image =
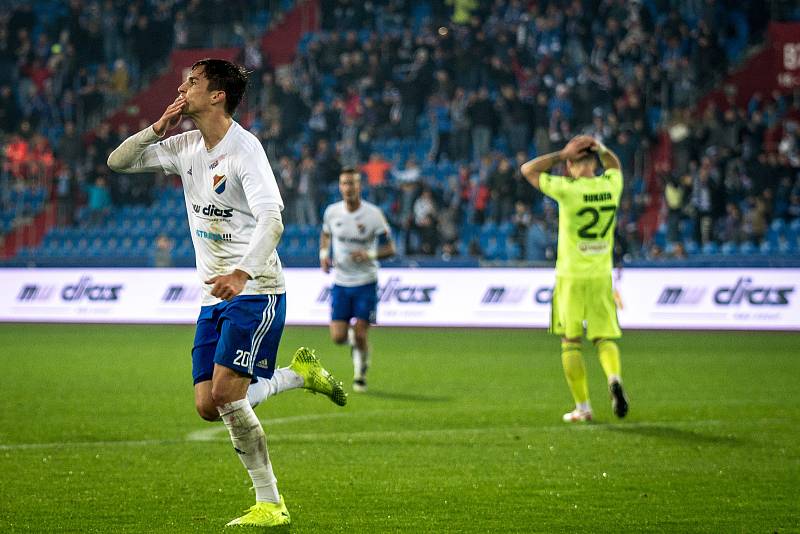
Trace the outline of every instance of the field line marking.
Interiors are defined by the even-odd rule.
[[[87,447],[130,446],[147,446],[171,444],[186,443],[186,439],[156,439],[152,440],[121,440],[117,441],[109,440],[94,441],[66,442],[31,443],[13,444],[0,444],[0,451],[29,450],[68,447]]]
[[[396,439],[401,437],[458,435],[525,432],[601,431],[619,428],[682,427],[715,426],[725,424],[723,420],[692,420],[690,421],[646,421],[631,423],[615,423],[582,425],[516,426],[406,430],[396,430],[314,433],[266,433],[269,440],[286,442],[326,440],[351,441],[366,439]],[[69,447],[87,448],[96,447],[131,446],[152,446],[182,444],[193,442],[223,442],[229,440],[221,425],[212,429],[221,436],[202,435],[199,440],[194,431],[182,439],[124,440],[115,441],[111,440],[91,441],[8,444],[0,444],[0,451],[30,450]],[[277,421],[284,423],[333,417],[341,417],[347,414],[316,414],[273,419],[269,421],[273,424]],[[786,419],[773,419],[754,419],[751,423],[784,423]]]

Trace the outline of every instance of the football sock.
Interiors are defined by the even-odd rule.
[[[369,350],[363,351],[359,349],[354,345],[352,348],[352,353],[354,373],[354,378],[364,378],[368,367],[369,359]]]
[[[257,377],[257,381],[248,385],[247,396],[245,396],[253,409],[266,399],[268,395],[268,391],[269,387],[267,378]]]
[[[605,373],[609,384],[620,381],[621,370],[620,355],[619,349],[616,343],[612,340],[605,339],[597,343],[598,358]]]
[[[588,386],[586,378],[585,364],[581,352],[581,344],[578,342],[562,342],[561,349],[562,363],[567,382],[574,399],[577,407],[586,406],[581,409],[589,409]]]
[[[234,449],[238,454],[252,481],[256,494],[256,502],[266,502],[279,503],[280,499],[267,448],[266,436],[260,422],[246,398],[217,407],[223,421],[229,432]]]
[[[289,390],[303,387],[304,383],[304,379],[293,370],[287,367],[274,370],[272,378],[268,379],[261,377],[257,377],[257,382],[249,385],[247,393],[247,399],[254,408],[269,397],[283,392]]]

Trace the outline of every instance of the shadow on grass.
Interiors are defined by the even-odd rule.
[[[452,397],[443,396],[429,395],[413,393],[404,393],[387,391],[373,390],[371,389],[364,393],[357,394],[372,397],[381,398],[391,400],[395,400],[415,402],[429,402],[433,403],[448,402],[452,400]]]
[[[745,440],[732,435],[722,435],[705,433],[692,430],[686,430],[668,426],[658,425],[636,426],[616,425],[605,427],[605,430],[627,434],[633,434],[648,437],[701,444],[726,445],[736,446],[744,444]]]

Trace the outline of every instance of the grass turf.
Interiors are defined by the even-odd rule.
[[[567,426],[559,418],[572,405],[560,368],[557,340],[539,331],[407,329],[374,329],[374,359],[369,394],[351,394],[348,406],[340,409],[322,397],[294,391],[271,399],[256,410],[266,428],[272,461],[293,520],[290,532],[788,532],[800,530],[800,467],[798,386],[800,335],[784,333],[673,333],[627,332],[620,344],[631,412],[623,422],[612,417],[600,367],[589,344],[584,347],[597,421],[591,425]],[[194,414],[189,353],[194,328],[172,326],[0,325],[0,474],[0,532],[216,532],[253,502],[249,481],[221,425],[205,423]],[[315,346],[326,366],[342,379],[350,378],[349,350],[330,345],[325,328],[289,328],[284,335],[279,362],[287,363],[296,345]]]

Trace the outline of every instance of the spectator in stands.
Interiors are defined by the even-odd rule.
[[[533,216],[528,205],[518,200],[514,205],[514,212],[511,218],[511,222],[513,226],[512,240],[519,247],[520,253],[520,259],[527,259],[527,244],[529,231],[533,223]],[[540,243],[534,243],[535,246]]]
[[[489,93],[487,87],[481,87],[477,94],[472,97],[467,108],[467,114],[471,124],[471,131],[473,151],[473,159],[479,161],[489,153],[492,131],[494,126],[495,116],[495,112],[489,98]]]
[[[713,193],[711,189],[710,175],[708,169],[701,169],[694,182],[691,197],[691,203],[694,220],[697,241],[703,244],[711,242],[713,221],[712,214],[712,197]]]
[[[74,222],[74,205],[76,194],[75,182],[73,172],[68,166],[62,165],[56,175],[55,184],[56,212],[56,224],[62,227],[71,226]]]
[[[415,183],[419,181],[421,176],[421,171],[415,157],[412,155],[406,162],[404,168],[402,169],[395,168],[391,171],[394,176],[395,180],[401,184],[408,183]]]
[[[24,177],[26,170],[29,157],[29,143],[22,135],[15,134],[10,137],[9,141],[5,147],[5,160],[3,164],[3,171],[9,173],[14,177],[20,179]]]
[[[429,154],[429,159],[435,162],[439,162],[441,156],[449,151],[452,127],[449,104],[443,96],[434,94],[430,97],[428,105],[428,115],[430,123],[430,131],[432,139],[431,150]]]
[[[320,203],[317,192],[317,183],[314,179],[316,172],[316,165],[313,158],[306,156],[300,163],[297,174],[297,183],[295,199],[295,206],[297,221],[300,224],[306,224],[316,226],[319,221],[319,205]]]
[[[83,153],[83,144],[73,122],[68,120],[64,125],[64,132],[59,141],[56,152],[58,158],[74,173],[77,169]]]
[[[423,187],[421,193],[413,204],[413,227],[419,237],[420,247],[419,254],[430,256],[435,254],[438,245],[437,222],[437,206],[431,190],[427,187]]]
[[[360,170],[366,175],[368,188],[368,200],[376,205],[380,205],[387,199],[387,177],[391,169],[392,165],[377,152],[373,152],[370,156],[369,161],[361,166]]]
[[[746,204],[747,208],[745,212],[743,222],[744,222],[743,229],[744,234],[749,241],[759,244],[763,239],[766,233],[768,224],[766,203],[763,196],[751,196],[746,199]]]
[[[500,113],[500,121],[502,126],[502,130],[508,142],[511,152],[515,154],[518,152],[527,152],[530,141],[530,135],[529,126],[532,122],[533,116],[533,111],[531,106],[519,99],[518,91],[511,85],[504,85],[501,89],[501,96],[498,102],[498,106]]]
[[[471,123],[468,114],[468,98],[464,88],[458,87],[455,91],[454,97],[450,103],[450,117],[452,124],[452,132],[450,138],[450,145],[449,152],[452,159],[457,161],[464,160],[470,157],[470,129]]]
[[[514,211],[514,172],[508,159],[504,158],[500,158],[496,168],[490,171],[488,178],[488,186],[491,198],[491,218],[494,222],[499,224],[510,220]]]
[[[9,132],[16,128],[20,118],[21,112],[10,85],[2,85],[0,88],[0,131],[5,132]]]
[[[679,224],[684,213],[686,192],[679,178],[675,175],[671,175],[664,187],[664,199],[668,211],[667,218],[667,240],[672,243],[678,241],[680,237]]]
[[[490,194],[489,185],[476,174],[470,177],[469,188],[469,200],[470,210],[472,214],[472,220],[475,224],[482,225],[486,222],[486,213],[489,206]]]
[[[166,268],[173,267],[172,251],[174,247],[173,239],[163,233],[156,238],[156,250],[154,258],[154,266],[158,268]]]
[[[109,212],[111,207],[111,198],[109,188],[105,176],[98,176],[95,180],[93,184],[84,186],[87,197],[87,210],[88,216],[85,222],[86,226],[95,226],[105,219]]]
[[[741,212],[737,205],[733,203],[728,203],[726,207],[726,216],[720,221],[721,225],[718,235],[723,242],[739,244],[745,240],[745,234]]]

